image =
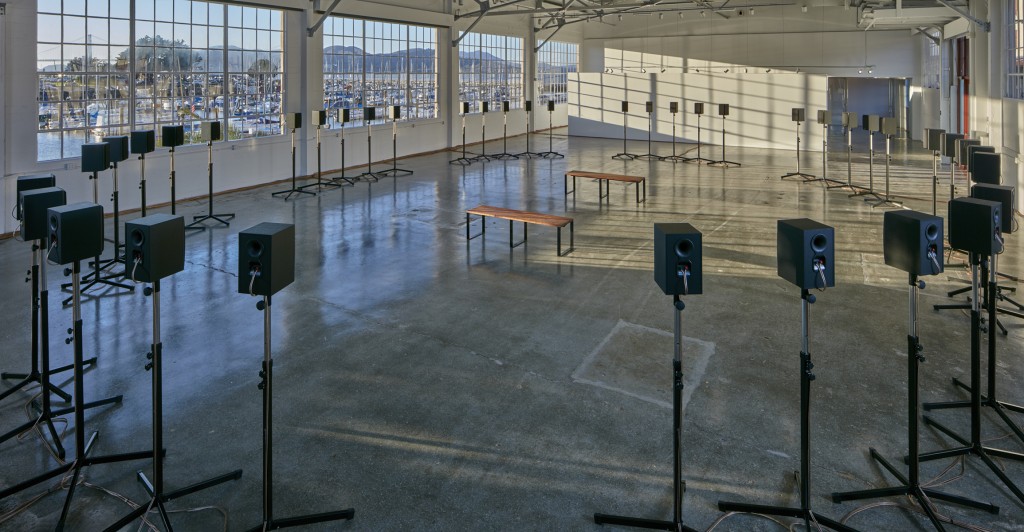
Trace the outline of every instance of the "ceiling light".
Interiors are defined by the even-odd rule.
[[[703,10],[701,10],[700,13],[701,17],[706,17],[706,12]]]
[[[621,21],[623,20],[623,18],[621,14],[618,15],[618,20]]]
[[[802,5],[804,6],[801,6],[801,11],[802,13],[806,13],[808,12],[808,8],[806,5]]]
[[[858,71],[859,74],[862,74],[863,72],[862,68],[861,70],[860,68]]]
[[[664,18],[664,13],[659,13],[659,19],[663,20]]]
[[[681,20],[684,19],[684,12],[679,12],[679,17]]]
[[[873,69],[869,69],[868,72],[870,74],[874,73],[873,72]]]
[[[749,15],[751,16],[755,15],[755,10],[754,8],[750,8],[749,11]]]
[[[769,69],[766,69],[766,73],[770,73],[771,72],[771,68],[767,68]]]
[[[725,73],[729,73],[730,70],[729,69],[725,69],[724,72]]]

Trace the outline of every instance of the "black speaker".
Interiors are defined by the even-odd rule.
[[[627,101],[622,101],[621,104],[621,112],[624,113],[628,113],[629,109],[629,102]]]
[[[971,253],[976,253],[987,256],[1002,253],[1002,244],[1001,229],[1002,225],[1001,206],[998,202],[966,197],[952,199],[948,204],[949,228],[949,243],[952,248]]]
[[[125,251],[126,262],[125,278],[140,282],[154,282],[184,270],[185,255],[184,220],[183,216],[176,216],[160,213],[133,220],[125,223],[126,246]]]
[[[653,113],[654,111],[654,103],[648,100],[645,104],[645,111],[649,114]]]
[[[337,120],[344,124],[345,123],[349,123],[351,120],[351,110],[347,108],[339,109]]]
[[[364,109],[364,121],[372,121],[376,120],[376,107],[368,107]]]
[[[393,120],[397,120],[401,119],[401,106],[399,105],[393,105],[391,108],[391,117]]]
[[[1001,157],[999,154],[980,151],[974,151],[972,155],[969,167],[971,178],[975,182],[991,184],[997,185],[1001,183]]]
[[[129,140],[128,136],[109,136],[107,137],[102,137],[101,141],[109,144],[110,156],[111,163],[118,163],[127,160],[129,157],[130,152],[129,147]]]
[[[730,111],[730,107],[729,104],[719,104],[718,107],[718,114],[721,116],[728,116]]]
[[[184,144],[184,127],[180,125],[166,125],[162,127],[162,147],[176,147]]]
[[[700,115],[704,114],[705,110],[704,103],[702,102],[695,102],[694,105],[694,113],[698,115]]]
[[[916,275],[935,275],[943,272],[944,261],[943,238],[943,221],[941,217],[910,210],[891,210],[884,213],[883,234],[884,259],[885,264]]]
[[[832,120],[832,115],[831,111],[825,110],[817,110],[817,123],[821,125],[827,125],[831,124]]]
[[[553,112],[555,109],[555,103],[553,100],[549,100],[547,106],[547,108],[549,112]]]
[[[1000,204],[1003,215],[1001,221],[1001,230],[1003,234],[1011,234],[1013,231],[1013,223],[1015,203],[1014,196],[1014,187],[994,184],[980,183],[974,185],[971,190],[971,197],[984,200],[993,201]]]
[[[655,262],[655,281],[666,295],[693,295],[702,293],[702,234],[689,223],[655,223],[654,228]],[[689,273],[684,287],[684,274]]]
[[[856,113],[850,112],[842,112],[842,124],[844,128],[853,129],[857,128],[857,122]]]
[[[470,103],[468,102],[462,102],[462,114],[468,114],[470,111]]]
[[[880,130],[881,122],[879,115],[863,115],[862,122],[863,129],[864,129],[870,132],[876,132]]]
[[[46,239],[49,233],[48,218],[48,209],[66,204],[66,195],[64,190],[56,187],[46,187],[26,190],[18,192],[18,211],[21,215],[21,236],[23,240],[30,241]]]
[[[898,135],[899,124],[897,119],[893,117],[881,117],[880,131],[886,136],[892,137]]]
[[[16,193],[19,198],[21,193],[26,191],[55,186],[55,176],[52,174],[36,174],[32,175],[18,176],[16,184]],[[22,220],[22,211],[19,203],[15,213],[15,219]]]
[[[679,111],[679,106],[678,102],[670,102],[669,110],[671,114],[677,114]]]
[[[962,166],[966,166],[969,159],[968,152],[970,146],[981,146],[981,141],[974,139],[961,139],[956,142],[956,151],[954,159],[956,163]]]
[[[134,154],[141,154],[152,153],[156,147],[156,138],[154,130],[140,130],[130,132],[130,151]]]
[[[953,157],[957,155],[957,142],[963,139],[965,135],[952,133],[944,133],[942,137],[942,148],[941,155],[947,157]]]
[[[222,140],[222,130],[220,121],[207,121],[201,123],[201,140],[205,142],[212,142]]]
[[[303,126],[301,113],[284,113],[285,124],[288,129],[301,129]]]
[[[806,218],[802,219],[779,220],[777,226],[777,270],[779,276],[803,289],[819,289],[835,286],[834,231],[832,227]]]
[[[489,103],[488,101],[484,101],[483,103],[482,101],[482,112],[484,113],[488,113],[490,109],[489,108]]]
[[[47,210],[48,228],[48,253],[47,258],[51,261],[62,265],[95,257],[101,255],[104,247],[103,228],[103,210],[100,205],[84,202],[54,207]]]
[[[973,169],[974,157],[975,153],[994,153],[995,151],[994,147],[990,146],[984,146],[980,145],[971,145],[967,147],[967,157],[965,163],[966,168],[970,173]]]
[[[83,172],[97,172],[104,171],[110,168],[110,145],[104,141],[97,143],[86,143],[81,146],[81,168]]]
[[[310,115],[313,126],[323,126],[328,125],[328,114],[326,110],[321,109],[319,110],[311,110]]]
[[[791,108],[791,120],[795,122],[805,122],[805,108]]]
[[[942,129],[932,129],[930,128],[925,130],[924,145],[924,149],[936,152],[941,152],[943,144],[942,140],[942,136],[946,131]]]
[[[528,113],[532,112],[533,109],[532,104],[533,102],[527,99],[524,103],[525,111]]]
[[[510,101],[506,100],[502,102],[502,109],[503,113],[506,113],[510,111]]]
[[[239,233],[238,267],[239,293],[249,294],[251,285],[251,294],[263,296],[270,296],[294,282],[295,262],[295,230],[293,224],[272,223],[264,222]],[[256,276],[253,280],[252,272],[256,272]]]

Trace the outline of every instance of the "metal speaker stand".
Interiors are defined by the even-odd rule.
[[[481,115],[481,153],[470,160],[474,163],[479,161],[486,162],[492,161],[492,157],[486,154],[486,145],[487,141],[486,134],[486,112],[482,112]]]
[[[846,188],[847,184],[835,179],[830,179],[828,176],[828,146],[829,124],[822,124],[823,135],[822,146],[822,177],[817,181],[821,181],[826,185],[826,189]]]
[[[176,181],[175,158],[175,153],[176,151],[173,145],[169,150],[170,172],[169,170],[170,192],[170,198],[171,214],[176,215]]]
[[[612,159],[621,160],[633,160],[639,157],[638,155],[629,153],[627,148],[628,118],[628,113],[623,110],[623,151],[612,156]],[[549,122],[549,128],[551,125]]]
[[[801,161],[800,152],[801,141],[800,130],[801,122],[796,122],[796,149],[797,167],[796,171],[785,174],[781,176],[781,179],[786,179],[792,177],[799,177],[806,181],[812,181],[816,180],[816,176],[802,172],[801,167]]]
[[[844,127],[847,140],[846,148],[847,158],[847,182],[844,184],[837,181],[833,182],[837,184],[828,185],[827,189],[841,188],[845,188],[856,192],[856,188],[852,182],[852,154],[853,150],[852,141],[852,128],[847,126]],[[826,127],[826,136],[827,134],[827,125]]]
[[[316,178],[315,182],[301,186],[299,189],[302,190],[315,187],[318,193],[325,188],[339,188],[343,186],[332,180],[324,179],[322,171],[322,156],[321,133],[322,125],[316,125],[316,140],[317,162]]]
[[[526,121],[527,128],[526,137],[526,151],[516,154],[520,158],[524,158],[531,159],[535,157],[541,157],[541,152],[535,152],[530,149],[530,141],[532,126],[531,118],[532,112],[528,109],[526,109],[527,118]]]
[[[722,117],[723,122],[722,131],[722,159],[717,161],[709,162],[707,166],[714,166],[724,168],[729,168],[740,167],[742,163],[727,160],[726,153],[726,122],[727,118],[724,114]]]
[[[802,349],[800,353],[801,419],[801,461],[799,485],[800,493],[800,507],[789,507],[740,503],[720,501],[718,505],[720,511],[731,512],[738,512],[801,518],[806,530],[811,530],[810,523],[814,522],[819,525],[841,532],[855,532],[853,528],[819,514],[810,508],[810,429],[810,415],[811,383],[815,378],[812,372],[813,366],[809,349],[808,327],[809,305],[815,301],[815,297],[806,289],[801,289],[801,322]]]
[[[548,125],[549,139],[549,148],[546,152],[541,152],[537,155],[542,158],[552,159],[553,158],[564,158],[564,155],[553,150],[553,133],[554,129],[553,122],[553,111],[549,109],[549,121]]]
[[[374,182],[379,181],[379,174],[374,172],[372,169],[372,121],[366,119],[367,133],[367,170],[355,177],[358,179],[363,179]]]
[[[652,153],[652,141],[653,119],[653,112],[648,112],[648,138],[647,142],[648,146],[648,152],[644,154],[638,155],[636,157],[637,159],[656,160],[662,160],[662,157]]]
[[[858,186],[859,190],[849,195],[849,197],[866,196],[871,196],[864,198],[864,202],[879,201],[884,200],[881,196],[874,192],[873,187],[873,170],[874,150],[873,146],[874,132],[868,130],[869,140],[869,182],[866,188]]]
[[[697,153],[697,157],[688,157],[683,159],[684,162],[690,162],[698,164],[704,164],[714,162],[713,160],[701,157],[701,149],[702,145],[701,134],[702,130],[701,125],[701,118],[702,114],[697,114],[697,144],[696,149]]]
[[[316,193],[300,189],[297,185],[296,154],[296,128],[291,128],[291,163],[292,171],[291,188],[271,193],[273,197],[283,196],[285,201],[289,200],[294,194],[302,195],[302,194],[314,196],[317,194]]]
[[[466,117],[464,113],[462,116],[462,154],[459,158],[449,161],[449,164],[465,166],[471,165],[476,160],[467,157],[466,147],[467,149],[466,140]]]
[[[904,208],[903,204],[894,200],[890,193],[890,177],[891,155],[890,145],[891,141],[891,135],[885,135],[885,189],[884,194],[875,201],[866,200],[874,206],[878,206],[887,205],[894,208]]]
[[[377,175],[394,177],[410,175],[414,173],[412,170],[397,168],[397,119],[393,119],[392,124],[392,147],[393,149],[392,164],[391,168],[377,173]]]
[[[939,180],[938,175],[938,170],[940,151],[932,150],[933,173],[932,186],[932,211],[933,215],[937,215],[937,192]]]
[[[685,488],[685,482],[682,477],[681,441],[682,437],[682,406],[683,386],[681,315],[685,305],[678,295],[674,295],[674,357],[672,365],[673,370],[673,453],[674,459],[673,482],[673,519],[669,521],[595,513],[593,521],[597,524],[605,524],[650,529],[665,530],[680,532],[697,532],[682,523],[682,505]]]
[[[104,456],[89,456],[90,451],[98,436],[98,432],[94,432],[86,442],[86,429],[84,412],[88,408],[102,404],[120,403],[123,399],[121,395],[91,403],[84,403],[84,393],[83,324],[81,313],[80,261],[73,261],[71,269],[66,269],[65,273],[72,276],[73,329],[70,329],[72,336],[66,342],[73,343],[74,359],[74,408],[76,457],[74,461],[63,464],[57,468],[4,489],[0,493],[0,499],[25,490],[45,481],[72,472],[64,505],[55,530],[63,532],[77,486],[83,469],[92,465],[147,459],[153,456],[153,450]]]
[[[153,476],[152,481],[141,471],[137,471],[137,477],[151,497],[150,501],[141,505],[118,521],[104,530],[107,532],[116,532],[135,520],[147,514],[155,508],[158,512],[166,530],[173,529],[164,503],[231,480],[237,480],[242,476],[242,470],[238,470],[176,490],[165,491],[164,484],[163,454],[162,399],[162,345],[160,337],[160,280],[155,280],[152,287],[144,290],[147,295],[152,295],[153,317],[153,341],[147,357],[150,361],[145,366],[146,370],[152,371],[152,398]]]
[[[677,155],[676,146],[676,126],[675,115],[679,113],[673,113],[672,124],[672,155],[668,156],[660,157],[660,161],[667,161],[675,163],[678,162],[685,162],[688,158],[682,155]]]
[[[285,518],[274,518],[273,513],[273,449],[272,368],[273,362],[271,352],[271,296],[264,296],[257,306],[264,314],[264,358],[260,374],[261,380],[258,386],[262,391],[263,447],[263,511],[261,524],[248,530],[254,532],[279,529],[316,523],[340,520],[349,520],[354,518],[354,509],[349,509]]]
[[[123,272],[104,274],[102,270],[107,266],[123,262],[120,258],[118,206],[116,188],[116,177],[115,180],[115,191],[112,197],[114,204],[114,226],[115,242],[113,258],[104,260],[99,256],[95,257],[89,264],[93,270],[81,280],[86,283],[80,290],[83,294],[97,287],[105,286],[124,289],[134,293],[134,286],[115,280],[123,278]],[[94,171],[89,177],[93,182],[93,202],[98,204],[98,172]],[[63,299],[62,305],[67,306],[73,301],[73,295]],[[72,283],[61,284],[62,291],[72,290]]]
[[[925,403],[924,410],[970,406],[970,437],[965,438],[927,415],[923,417],[926,424],[937,429],[959,443],[961,447],[921,454],[920,461],[927,461],[958,456],[975,456],[981,459],[1003,483],[1020,501],[1024,502],[1024,494],[991,457],[996,457],[1017,460],[1024,460],[1024,454],[985,446],[981,436],[981,409],[982,405],[981,384],[981,312],[978,295],[979,291],[979,265],[982,270],[981,277],[989,277],[990,293],[994,293],[994,274],[988,270],[988,257],[972,252],[971,257],[972,280],[971,317],[971,371],[970,398],[969,405],[959,401],[947,403]],[[991,324],[995,318],[994,296],[986,300],[990,317],[989,338],[989,362],[994,365],[995,332]],[[990,388],[989,393],[994,399],[995,388]],[[993,408],[1004,415],[999,406]]]
[[[145,218],[147,211],[146,186],[145,170],[146,164],[145,153],[141,153],[138,158],[140,162],[140,180],[139,187],[141,198],[141,216]]]
[[[919,376],[920,364],[925,361],[918,335],[918,311],[919,289],[925,288],[925,283],[919,280],[916,274],[910,273],[909,278],[909,333],[907,338],[908,368],[908,454],[906,461],[909,467],[906,476],[881,455],[875,448],[869,448],[870,456],[900,482],[901,486],[836,493],[831,494],[833,502],[840,503],[845,501],[902,496],[907,496],[915,500],[938,531],[945,531],[942,521],[933,508],[931,498],[982,510],[998,514],[999,507],[991,504],[978,502],[925,487],[921,484],[920,476],[919,425]]]
[[[519,156],[508,152],[507,147],[507,112],[503,112],[503,134],[502,138],[503,142],[503,152],[501,153],[489,155],[489,157],[495,160],[515,160],[519,159]]]
[[[185,229],[205,229],[206,227],[201,224],[208,220],[212,220],[221,224],[226,227],[230,226],[229,220],[235,217],[235,213],[214,214],[214,207],[213,167],[213,157],[212,150],[213,140],[207,142],[208,154],[208,214],[202,215],[195,215],[192,223],[187,225]]]
[[[346,167],[345,162],[345,125],[342,121],[340,128],[340,148],[341,164],[340,169],[341,175],[337,177],[332,178],[332,180],[341,186],[354,186],[357,179],[357,177],[348,177],[344,176]]]

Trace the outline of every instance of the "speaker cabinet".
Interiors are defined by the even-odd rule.
[[[621,104],[621,112],[624,113],[628,113],[629,111],[629,102],[627,101],[622,101]]]
[[[482,101],[482,112],[487,114],[490,110],[489,102],[488,101],[484,101],[483,103]]]
[[[842,123],[843,127],[851,130],[857,128],[857,118],[856,113],[850,112],[842,112]]]
[[[184,270],[185,254],[184,227],[184,217],[160,213],[126,222],[125,227],[126,242],[125,255],[126,259],[125,278],[141,282],[151,283]]]
[[[821,125],[830,125],[832,121],[832,115],[831,111],[825,110],[817,110],[817,123]]]
[[[184,127],[180,125],[166,125],[161,128],[162,147],[171,147],[171,148],[183,145],[184,143]]]
[[[155,152],[156,144],[156,136],[154,130],[139,130],[130,132],[130,151],[134,154],[145,154]]]
[[[507,114],[510,110],[510,101],[506,100],[502,102],[502,112]]]
[[[529,113],[533,111],[533,102],[530,100],[526,100],[524,103],[525,112]]]
[[[555,109],[555,103],[553,100],[549,100],[547,104],[547,108],[549,112],[553,112]]]
[[[971,145],[967,147],[966,167],[969,173],[973,171],[974,158],[976,153],[995,153],[994,147],[990,146],[984,146],[980,145]]]
[[[893,117],[881,117],[880,129],[883,135],[891,137],[898,135],[898,120]]]
[[[55,178],[54,174],[33,174],[18,177],[16,183],[16,193],[19,194],[31,190],[55,186]],[[21,216],[16,216],[16,219],[21,219]]]
[[[470,103],[468,102],[462,102],[462,114],[469,114],[470,110]]]
[[[695,102],[694,105],[694,113],[698,115],[701,115],[705,113],[705,107],[703,102]]]
[[[679,103],[677,102],[670,102],[669,109],[670,113],[673,114],[677,114],[679,111]]]
[[[104,141],[97,143],[89,143],[81,145],[81,160],[83,172],[98,172],[107,170],[110,166],[110,145]]]
[[[802,289],[810,289],[831,287],[835,285],[834,231],[832,227],[805,218],[803,219],[779,220],[777,226],[777,270],[780,277]]]
[[[310,115],[313,126],[319,127],[328,125],[328,115],[327,111],[322,109],[318,110],[314,109],[315,110],[311,110]]]
[[[1003,215],[1001,221],[1001,230],[1003,234],[1011,234],[1013,231],[1013,215],[1015,202],[1014,197],[1014,187],[994,184],[980,183],[974,185],[971,190],[971,197],[984,200],[993,201],[1000,204]]]
[[[969,170],[971,175],[971,179],[976,182],[997,185],[1001,183],[1001,157],[999,154],[980,151],[974,151]]]
[[[301,129],[303,126],[301,113],[284,113],[285,124],[287,129]]]
[[[402,118],[401,113],[401,106],[399,105],[393,105],[391,108],[391,118],[394,120],[398,120]]]
[[[343,124],[351,122],[351,110],[347,108],[342,108],[344,109],[339,109],[336,118],[337,121]]]
[[[941,137],[941,155],[945,157],[954,157],[956,154],[956,142],[964,138],[963,134],[949,133],[943,133]]]
[[[222,140],[221,122],[216,121],[201,122],[201,140],[205,142],[212,142]]]
[[[364,117],[364,121],[372,121],[376,120],[376,107],[368,107],[363,110]]]
[[[936,275],[943,272],[944,259],[943,240],[943,218],[915,211],[903,210],[885,211],[883,226],[883,243],[885,264],[915,275]]]
[[[295,225],[264,222],[239,233],[238,267],[239,293],[250,294],[250,282],[252,286],[251,294],[269,297],[294,282],[295,260]],[[255,279],[250,275],[256,271]]]
[[[870,132],[876,132],[880,131],[881,127],[881,120],[880,116],[876,115],[864,115],[862,119],[863,121],[863,128]]]
[[[18,193],[18,209],[22,240],[30,241],[46,239],[49,233],[48,218],[48,209],[66,204],[66,195],[64,189],[49,187],[23,190]]]
[[[975,253],[988,256],[1002,252],[1002,241],[1001,234],[1002,220],[1000,203],[974,198],[962,197],[951,200],[948,205],[949,227],[949,243],[952,248],[971,253]]]
[[[101,206],[93,203],[82,202],[76,204],[53,207],[47,210],[48,228],[48,260],[63,265],[100,256],[104,248],[103,227],[103,210]]]
[[[129,140],[128,136],[110,136],[106,137],[102,137],[101,141],[109,144],[110,156],[111,163],[118,163],[127,160],[130,154],[129,145]]]
[[[968,139],[961,139],[956,142],[956,147],[954,161],[961,166],[966,166],[969,159],[968,151],[971,146],[981,146],[981,141],[974,139]]]
[[[935,152],[941,152],[943,144],[942,139],[942,135],[945,134],[945,130],[929,128],[925,130],[925,135],[923,140],[924,148],[927,150]]]
[[[728,116],[730,112],[730,108],[729,104],[719,104],[718,107],[718,114],[721,116]]]
[[[791,121],[801,123],[806,121],[805,110],[804,108],[791,108]]]
[[[650,114],[654,112],[654,103],[648,100],[645,104],[645,109],[646,113]]]
[[[654,227],[655,261],[655,281],[666,295],[693,295],[702,293],[702,234],[689,223],[656,223]],[[684,286],[684,273],[689,271],[689,275]]]

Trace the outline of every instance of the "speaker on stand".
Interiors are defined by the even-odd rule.
[[[166,530],[173,530],[165,503],[189,494],[241,477],[242,469],[175,490],[166,490],[164,484],[163,443],[162,343],[160,335],[160,281],[183,270],[185,261],[185,229],[184,218],[160,213],[128,222],[125,229],[127,238],[126,255],[129,265],[126,269],[125,278],[134,282],[152,283],[143,292],[152,297],[152,341],[144,369],[152,372],[152,407],[153,475],[151,480],[141,470],[136,475],[150,497],[150,502],[142,504],[112,525],[106,528],[106,532],[116,532],[151,511],[157,510]]]
[[[230,226],[229,220],[235,217],[235,213],[225,213],[215,214],[214,209],[213,164],[213,154],[212,147],[214,141],[218,141],[222,139],[222,123],[218,121],[201,122],[201,139],[206,142],[208,154],[208,213],[204,215],[197,215],[193,216],[193,222],[187,225],[185,229],[197,229],[204,230],[207,226],[201,225],[208,220],[212,220],[226,227]]]
[[[792,108],[791,113],[791,119],[796,125],[796,152],[797,166],[796,171],[782,175],[780,179],[786,179],[792,177],[798,177],[806,181],[814,181],[816,176],[802,171],[801,166],[801,153],[800,149],[801,143],[800,129],[801,125],[806,119],[804,108]]]
[[[623,151],[612,156],[612,159],[621,160],[634,160],[639,156],[628,152],[627,143],[628,123],[629,101],[621,101],[621,110],[623,118]]]
[[[392,164],[391,168],[377,173],[378,175],[394,177],[410,175],[414,173],[412,170],[397,168],[397,134],[398,132],[397,123],[401,116],[401,105],[391,105],[392,133],[392,145],[393,149]]]
[[[848,185],[840,181],[828,178],[828,140],[829,130],[832,120],[832,115],[831,111],[825,110],[817,110],[817,123],[822,126],[822,131],[823,135],[822,142],[822,161],[823,163],[821,181],[825,184],[827,189],[844,188]]]
[[[937,429],[960,444],[960,447],[921,454],[920,459],[924,461],[960,456],[979,458],[1020,501],[1024,503],[1024,492],[1006,475],[1001,464],[996,463],[993,457],[1014,460],[1024,460],[1024,454],[988,446],[981,436],[981,408],[983,404],[1005,414],[1002,407],[995,399],[994,382],[989,382],[990,401],[983,401],[981,391],[981,314],[979,286],[982,279],[987,279],[988,285],[987,295],[984,299],[988,313],[989,362],[995,365],[996,329],[993,325],[996,321],[996,267],[988,268],[989,259],[1003,251],[1002,228],[1002,203],[974,198],[960,197],[949,202],[950,233],[949,246],[970,253],[972,277],[971,294],[970,387],[954,379],[954,384],[970,390],[970,400],[941,403],[925,403],[924,410],[968,407],[970,412],[970,434],[966,438],[928,415],[924,416],[925,424]],[[1024,434],[1010,421],[1008,425],[1023,442]]]
[[[682,155],[677,155],[676,146],[676,117],[679,113],[679,102],[670,102],[669,107],[669,111],[672,116],[672,155],[659,158],[663,161],[678,162],[682,162],[686,160],[686,157]]]
[[[995,155],[995,150],[993,146],[975,145],[967,146],[967,161],[966,165],[967,175],[967,181],[969,186],[975,182],[981,182],[993,184],[998,184],[999,182],[1001,171],[999,155]],[[985,162],[991,163],[987,168]],[[991,160],[986,158],[994,156]]]
[[[507,149],[507,116],[510,109],[510,101],[506,100],[501,102],[503,118],[503,133],[502,137],[503,143],[503,153],[495,154],[490,155],[491,159],[498,160],[509,160],[520,158],[516,155],[509,153]]]
[[[681,315],[685,305],[680,296],[702,294],[702,234],[688,223],[654,223],[655,259],[655,281],[666,295],[673,295],[674,319],[674,356],[672,361],[673,389],[673,517],[671,521],[596,513],[593,520],[597,524],[604,524],[681,532],[696,532],[694,529],[683,524],[682,507],[685,484],[682,478],[682,400],[683,396],[682,339]]]
[[[315,187],[317,192],[321,191],[325,188],[339,188],[343,186],[332,180],[324,179],[322,169],[322,155],[321,132],[322,127],[328,124],[328,116],[326,110],[321,109],[319,110],[311,110],[310,115],[313,126],[315,126],[317,161],[315,182],[298,187],[302,190]]]
[[[635,157],[639,159],[656,160],[661,160],[661,157],[652,153],[652,136],[654,121],[653,115],[655,111],[654,102],[648,101],[645,104],[645,110],[648,116],[648,152],[644,154]]]
[[[119,184],[119,163],[129,159],[129,136],[110,136],[102,137],[101,141],[109,145],[109,152],[113,178],[111,199],[113,208],[114,238],[105,240],[114,244],[114,257],[103,262],[101,268],[114,264],[123,264],[124,260],[121,252],[123,245],[120,240],[119,205],[119,196],[118,192]]]
[[[465,166],[471,165],[475,159],[467,157],[466,124],[466,117],[469,113],[470,109],[470,103],[465,101],[461,103],[461,113],[460,113],[462,125],[462,153],[459,158],[449,161],[450,164]]]
[[[835,269],[834,228],[808,219],[778,220],[777,253],[778,275],[801,289],[801,344],[799,376],[800,380],[800,416],[801,462],[799,483],[800,497],[799,507],[772,506],[719,501],[718,507],[721,511],[750,513],[801,518],[805,529],[811,530],[811,523],[842,532],[853,532],[852,528],[818,513],[811,508],[810,489],[810,415],[811,383],[815,379],[809,346],[809,305],[815,302],[815,296],[810,293],[811,289],[824,290],[835,285]]]
[[[862,115],[862,128],[868,133],[869,139],[869,182],[867,187],[857,187],[859,190],[849,195],[849,197],[866,196],[870,196],[863,199],[865,202],[880,201],[884,199],[874,191],[873,184],[874,139],[875,133],[879,131],[881,127],[881,118],[877,115]]]
[[[699,164],[704,164],[714,162],[710,159],[704,158],[701,155],[702,140],[701,139],[701,118],[705,111],[705,104],[702,102],[694,102],[694,113],[697,117],[697,144],[696,149],[697,153],[697,157],[693,158],[685,158],[683,162],[693,162]]]
[[[85,409],[103,404],[121,403],[122,395],[85,404],[83,346],[85,342],[81,309],[81,261],[100,255],[104,248],[103,225],[103,210],[101,206],[93,203],[78,203],[49,208],[47,212],[47,251],[45,259],[63,265],[72,265],[64,273],[72,277],[72,305],[73,327],[64,343],[73,344],[74,402],[74,430],[76,454],[75,459],[47,472],[1,490],[0,499],[25,490],[50,479],[71,473],[70,479],[61,484],[67,486],[67,495],[55,529],[60,531],[64,528],[83,469],[92,465],[147,459],[153,456],[153,450],[104,456],[88,456],[98,436],[96,431],[86,441]]]
[[[564,158],[564,155],[553,150],[553,133],[554,129],[553,122],[553,113],[555,109],[555,103],[552,99],[547,102],[547,109],[549,116],[548,130],[549,134],[549,148],[546,152],[541,152],[537,155],[542,158],[552,159],[553,158]]]
[[[271,297],[294,280],[295,262],[295,230],[292,224],[262,223],[239,233],[238,266],[238,293],[262,297],[256,308],[263,312],[264,335],[263,340],[264,355],[258,388],[262,391],[263,451],[263,511],[261,524],[250,530],[261,531],[353,518],[355,510],[349,509],[289,518],[275,518],[273,514],[273,420],[272,397],[273,381],[272,374],[273,362],[271,352]]]
[[[891,156],[891,141],[892,137],[898,134],[898,123],[896,118],[890,117],[884,117],[880,119],[880,130],[885,139],[885,187],[884,194],[874,202],[869,202],[874,206],[878,207],[884,205],[896,208],[904,208],[902,203],[895,201],[890,194],[890,178]]]
[[[726,121],[730,112],[730,108],[729,104],[718,104],[718,113],[722,120],[722,159],[708,163],[709,166],[714,166],[724,168],[731,168],[741,166],[741,163],[727,160],[726,153]]]
[[[932,152],[933,179],[932,188],[932,214],[937,216],[937,202],[938,174],[939,158],[941,154],[941,138],[946,130],[929,128],[925,130],[924,141],[924,148]]]
[[[272,193],[272,197],[276,197],[283,196],[285,201],[289,200],[293,195],[302,194],[315,196],[316,193],[301,189],[297,185],[297,173],[296,162],[297,158],[296,143],[296,134],[297,130],[303,128],[302,113],[283,113],[281,121],[290,131],[291,149],[291,163],[292,175],[290,188],[278,191]]]
[[[155,130],[140,130],[130,132],[130,147],[131,153],[139,155],[138,159],[140,162],[140,178],[139,189],[141,193],[140,203],[141,207],[141,216],[145,218],[147,211],[146,186],[146,164],[145,155],[156,150]]]
[[[486,136],[486,116],[490,109],[490,105],[488,101],[483,101],[481,104],[481,153],[472,159],[473,162],[481,161],[488,162],[492,160],[491,156],[487,155],[486,150],[487,137]]]
[[[946,132],[940,135],[940,143],[941,155],[950,158],[950,183],[949,181],[950,193],[949,200],[952,201],[956,196],[955,176],[956,172],[956,166],[953,161],[956,155],[958,142],[964,140],[964,135],[960,134]]]
[[[332,179],[341,186],[354,186],[359,177],[352,177],[350,178],[345,176],[346,165],[345,150],[345,132],[346,126],[351,120],[351,114],[350,109],[345,108],[338,110],[335,119],[339,125],[340,135],[340,169],[341,175]]]
[[[846,146],[847,162],[847,182],[844,184],[837,181],[833,181],[834,185],[829,185],[826,187],[830,189],[839,188],[845,188],[856,192],[856,188],[852,182],[852,155],[853,151],[852,138],[852,132],[856,125],[857,121],[855,113],[847,112],[842,112],[841,116],[842,124],[847,142]],[[827,125],[825,130],[827,134]]]
[[[184,144],[184,127],[181,125],[167,125],[162,126],[161,133],[162,146],[170,148],[169,152],[170,160],[170,171],[169,175],[170,187],[170,194],[171,214],[176,214],[176,181],[175,158],[175,148]]]
[[[883,235],[884,259],[886,264],[909,273],[909,317],[907,341],[908,391],[908,453],[907,457],[908,471],[906,476],[887,460],[874,448],[869,448],[870,456],[899,482],[900,486],[836,493],[832,494],[833,502],[902,496],[910,497],[921,508],[937,530],[944,530],[943,523],[933,508],[931,498],[996,513],[999,509],[992,504],[976,502],[961,496],[951,495],[923,485],[920,479],[919,419],[920,401],[920,364],[925,361],[918,331],[919,290],[926,287],[920,276],[937,275],[943,272],[943,220],[936,216],[908,210],[886,212],[884,216]]]
[[[526,151],[517,154],[518,157],[529,158],[533,158],[536,156],[540,156],[540,152],[532,152],[530,145],[530,139],[533,126],[532,118],[533,108],[533,102],[527,99],[524,103],[524,109],[526,113],[526,124],[527,128],[526,137]]]
[[[951,164],[954,163],[960,167],[960,169],[965,171],[968,167],[969,155],[969,150],[971,146],[981,146],[981,140],[963,138],[956,141],[955,156]],[[968,185],[970,185],[970,177],[968,174]],[[950,198],[951,200],[955,195]]]
[[[377,119],[376,114],[376,107],[363,107],[363,121],[366,126],[367,136],[367,170],[355,177],[358,179],[363,179],[374,182],[379,181],[379,175],[372,170],[373,159],[372,154],[372,123]]]

